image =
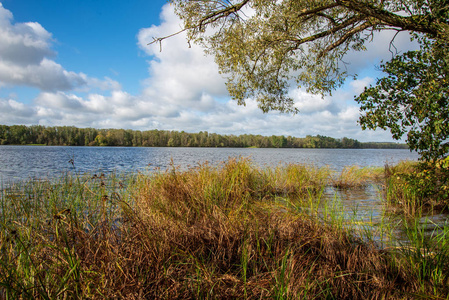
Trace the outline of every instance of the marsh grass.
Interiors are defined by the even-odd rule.
[[[414,253],[382,250],[352,233],[339,213],[340,204],[324,203],[325,213],[314,213],[324,188],[329,184],[329,169],[290,165],[264,170],[254,167],[248,159],[231,159],[218,166],[203,164],[184,172],[173,166],[167,171],[150,174],[77,176],[66,175],[55,181],[34,181],[11,186],[2,190],[0,205],[0,298],[11,299],[228,299],[236,298],[255,299],[267,298],[284,299],[364,299],[383,298],[400,299],[418,296],[446,297],[446,234],[440,235],[431,252],[440,251],[441,255],[414,257]],[[430,257],[438,259],[430,269]]]
[[[352,166],[348,166],[344,167],[340,174],[334,174],[331,181],[331,185],[336,188],[342,189],[346,189],[363,188],[370,184],[377,182],[382,176],[383,170],[379,168],[369,167],[360,167],[356,165]]]

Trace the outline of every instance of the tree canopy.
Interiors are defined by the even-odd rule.
[[[399,32],[406,31],[424,41],[421,51],[410,52],[396,57],[380,68],[386,73],[390,72],[395,79],[391,78],[379,81],[377,87],[367,90],[357,99],[365,112],[360,121],[363,128],[390,127],[394,138],[399,138],[410,129],[407,141],[413,149],[420,151],[427,148],[438,149],[427,151],[423,158],[440,156],[448,150],[446,146],[440,147],[447,136],[448,131],[441,123],[447,124],[447,113],[425,114],[425,106],[431,103],[433,112],[447,104],[447,93],[443,93],[439,99],[425,97],[427,89],[433,88],[441,92],[448,84],[437,76],[427,75],[425,84],[402,80],[402,74],[408,74],[411,78],[415,69],[425,65],[428,73],[441,71],[435,64],[448,61],[447,42],[449,38],[449,3],[444,0],[171,0],[179,17],[184,21],[184,28],[190,41],[201,44],[209,54],[213,55],[221,73],[225,75],[230,96],[243,106],[248,98],[256,99],[262,111],[298,112],[289,93],[290,85],[304,87],[311,93],[329,94],[343,83],[349,75],[344,59],[347,52],[365,50],[365,44],[373,39],[378,31],[391,30]],[[411,95],[418,89],[420,94],[413,95],[413,105],[404,104]],[[386,96],[403,88],[407,90],[390,97]],[[154,38],[153,43],[161,42],[168,37]],[[439,87],[431,84],[432,78],[438,81]],[[387,97],[389,102],[385,102],[382,97]]]
[[[227,87],[231,96],[241,104],[245,104],[245,98],[255,98],[263,112],[274,110],[285,112],[296,112],[293,101],[288,94],[290,84],[304,86],[309,92],[329,94],[342,83],[348,75],[345,67],[344,56],[351,50],[364,50],[366,42],[371,40],[376,31],[387,30],[406,31],[428,35],[433,39],[444,39],[449,35],[447,15],[448,5],[445,0],[404,0],[400,1],[377,0],[236,0],[172,0],[176,11],[183,21],[189,40],[202,44],[209,54],[214,55],[220,70],[227,78]],[[162,42],[163,38],[158,38],[153,42]]]
[[[364,92],[355,99],[361,105],[361,109],[364,113],[359,120],[363,128],[375,129],[379,127],[383,129],[389,128],[394,138],[399,139],[406,134],[410,149],[417,150],[426,161],[445,157],[449,151],[449,58],[446,50],[448,46],[447,42],[421,39],[422,46],[420,50],[410,51],[395,57],[390,61],[381,65],[381,69],[387,76],[377,80],[376,85],[365,88]]]

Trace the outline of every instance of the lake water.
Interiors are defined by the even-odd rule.
[[[231,157],[248,157],[257,165],[263,167],[275,166],[281,163],[305,163],[320,166],[328,165],[337,172],[347,165],[372,166],[383,166],[387,163],[393,164],[403,160],[416,160],[418,155],[408,150],[400,149],[270,149],[248,148],[153,148],[119,147],[76,147],[54,146],[49,147],[39,146],[0,146],[0,181],[8,182],[33,178],[54,177],[68,171],[74,171],[82,173],[113,172],[149,172],[155,168],[166,169],[172,161],[177,166],[185,169],[207,161],[214,164],[224,161]]]

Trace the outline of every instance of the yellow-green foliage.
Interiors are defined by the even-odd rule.
[[[422,210],[418,208],[438,208],[439,210],[446,209],[449,202],[449,160],[445,159],[432,162],[402,162],[392,167],[388,166],[385,167],[385,180],[386,192],[385,197],[388,203],[393,204],[397,204],[413,214]]]

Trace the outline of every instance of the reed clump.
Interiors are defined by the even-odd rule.
[[[166,171],[148,175],[66,176],[55,182],[46,181],[30,182],[3,190],[1,195],[0,228],[0,298],[13,299],[222,299],[242,298],[247,299],[274,298],[279,299],[302,298],[370,299],[377,298],[401,299],[422,296],[446,296],[445,275],[441,275],[441,284],[434,286],[431,277],[422,277],[419,282],[414,273],[410,272],[411,265],[387,251],[378,250],[373,244],[363,242],[349,232],[300,212],[293,207],[274,200],[280,193],[284,196],[291,195],[298,204],[326,185],[327,169],[309,169],[293,165],[273,170],[262,170],[255,167],[247,159],[231,159],[219,166],[201,165],[185,172],[173,167]]]
[[[328,184],[329,177],[331,173],[330,169],[326,167],[319,168],[313,165],[293,164],[288,164],[286,165],[280,165],[273,169],[269,169],[265,170],[265,175],[267,178],[267,187],[262,191],[264,195],[268,193],[283,196],[292,197],[302,197],[316,194],[321,192],[324,187]]]
[[[340,174],[336,175],[332,177],[331,185],[336,188],[342,189],[346,189],[363,188],[370,184],[378,182],[380,177],[382,174],[382,170],[378,168],[368,167],[360,167],[356,165],[344,167]]]

